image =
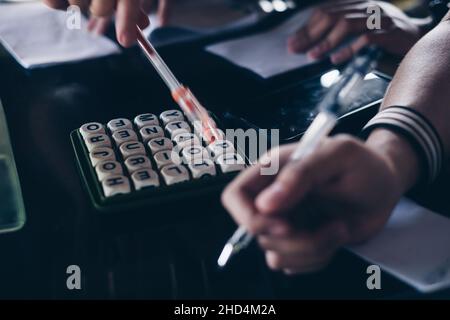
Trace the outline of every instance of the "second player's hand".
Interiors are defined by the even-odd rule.
[[[408,51],[421,37],[424,33],[424,26],[428,23],[426,19],[414,19],[408,16],[392,4],[382,1],[351,1],[339,0],[329,2],[315,10],[307,24],[290,37],[288,44],[289,50],[294,53],[307,53],[311,58],[318,59],[322,58],[343,44],[351,37],[356,37],[356,40],[331,54],[331,61],[336,64],[346,61],[365,46],[375,44],[392,54],[405,55]],[[380,29],[370,30],[367,26],[369,16],[367,9],[376,6],[381,10]]]
[[[149,24],[149,20],[147,14],[157,5],[158,14],[162,25],[166,24],[169,17],[171,0],[80,0],[43,0],[48,6],[58,9],[64,9],[71,5],[76,5],[80,7],[83,12],[90,12],[91,15],[88,28],[98,33],[105,32],[113,16],[115,16],[116,22],[116,30],[117,38],[120,44],[126,47],[133,45],[136,41],[137,37],[136,28],[136,24],[145,29]]]

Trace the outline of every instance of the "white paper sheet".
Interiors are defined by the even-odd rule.
[[[384,230],[378,235],[365,244],[348,248],[353,252],[370,262],[378,265],[384,270],[419,290],[423,292],[430,292],[445,288],[450,286],[450,219],[426,209],[407,199],[403,199],[397,206]]]
[[[292,54],[288,52],[287,45],[288,38],[307,22],[311,15],[312,9],[308,9],[299,12],[277,27],[269,31],[233,40],[223,42],[207,47],[207,51],[211,52],[225,58],[239,66],[249,69],[258,74],[265,79],[315,62],[304,54]]]
[[[82,17],[81,30],[71,30],[66,27],[67,13],[50,9],[40,2],[12,4],[0,4],[0,40],[5,47],[24,68],[32,68],[61,63],[77,61],[119,53],[121,49],[114,42],[103,36],[95,35],[86,31],[86,21]]]

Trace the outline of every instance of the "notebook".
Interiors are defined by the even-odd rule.
[[[395,209],[384,230],[365,244],[349,247],[351,251],[373,264],[379,265],[382,269],[422,292],[427,293],[450,287],[450,219],[429,210],[407,199],[402,199]]]

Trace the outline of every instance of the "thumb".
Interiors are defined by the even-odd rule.
[[[304,164],[296,163],[286,165],[286,166],[271,185],[263,190],[256,198],[255,203],[256,208],[263,214],[272,215],[276,213],[280,213],[285,211],[301,201],[309,191],[311,189],[312,181],[312,177],[309,173]]]
[[[347,166],[348,154],[347,152],[352,143],[350,139],[346,138],[331,138],[324,141],[317,151],[301,160],[290,162],[284,167],[272,184],[259,193],[255,201],[255,205],[259,212],[268,215],[274,215],[286,212],[291,209],[302,201],[308,193],[312,191],[315,187],[332,180],[344,172],[344,168]]]

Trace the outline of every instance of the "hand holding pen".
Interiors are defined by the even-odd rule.
[[[344,71],[339,81],[331,88],[318,107],[319,113],[285,163],[285,167],[281,171],[280,176],[295,177],[295,172],[290,173],[289,170],[295,167],[295,163],[308,157],[320,147],[322,142],[332,130],[337,122],[341,106],[351,89],[360,82],[372,67],[380,52],[375,48],[371,48],[357,56],[354,60]],[[274,206],[274,211],[285,211],[290,208],[289,203],[295,202],[295,197],[285,199],[280,196],[287,193],[284,186],[276,181],[271,184],[277,178],[258,176],[259,167],[250,169],[235,181],[224,194],[224,204],[233,215],[233,211],[240,216],[230,198],[238,198],[242,205],[238,210],[244,210],[244,214],[258,220],[255,216],[259,204],[263,207],[271,207],[275,203],[279,203],[281,198],[284,203],[280,203],[278,207]],[[269,225],[272,230],[289,228],[277,219],[268,222],[266,217],[262,217],[260,222],[252,223],[256,228],[248,233],[245,227],[241,226],[229,240],[226,244],[217,262],[220,267],[224,267],[232,256],[248,246],[253,238],[252,234],[271,231],[259,229],[258,225]],[[234,185],[246,185],[246,190],[238,190]],[[243,192],[247,193],[250,199],[243,199]],[[245,184],[253,179],[253,186]],[[302,190],[298,190],[300,195]],[[280,197],[276,198],[278,193]]]

